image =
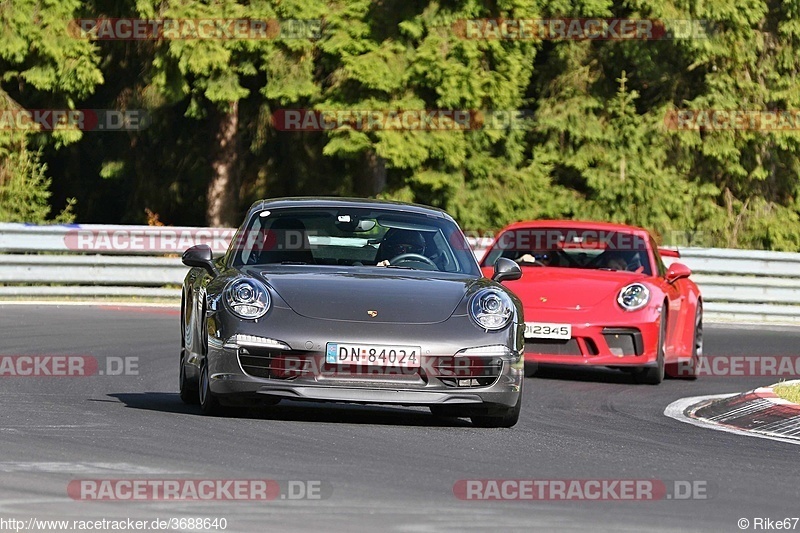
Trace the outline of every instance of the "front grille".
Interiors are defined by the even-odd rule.
[[[313,362],[310,356],[300,353],[267,350],[263,349],[256,350],[248,349],[240,349],[238,356],[239,362],[244,372],[250,376],[271,379],[294,379],[301,376],[313,374]]]
[[[525,352],[540,355],[553,355],[576,356],[582,355],[580,347],[576,338],[571,338],[566,340],[556,339],[538,339],[530,340],[526,339],[525,346]]]
[[[431,374],[448,387],[465,387],[488,386],[495,382],[501,373],[503,364],[501,359],[496,357],[484,357],[468,356],[462,357],[447,356],[431,358],[429,366]]]

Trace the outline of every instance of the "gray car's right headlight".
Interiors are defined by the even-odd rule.
[[[233,314],[241,318],[248,319],[256,319],[265,315],[269,309],[271,304],[271,298],[265,285],[257,280],[249,278],[239,278],[230,282],[225,289],[225,302]]]
[[[477,325],[483,329],[495,331],[502,329],[510,323],[514,314],[514,305],[510,297],[504,292],[497,289],[489,288],[478,291],[471,299],[469,305],[469,312],[470,316]]]

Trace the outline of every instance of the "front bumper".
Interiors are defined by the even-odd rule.
[[[658,354],[659,323],[655,322],[644,322],[629,323],[579,324],[572,323],[572,337],[567,341],[525,338],[525,361],[529,363],[588,366],[635,367],[655,366]]]
[[[277,313],[269,320],[269,328],[253,323],[217,324],[211,316],[208,331],[216,334],[209,338],[207,359],[211,392],[223,403],[235,404],[242,399],[290,399],[294,400],[427,406],[442,405],[463,407],[467,411],[514,407],[519,399],[524,379],[521,330],[514,326],[503,332],[484,333],[471,324],[468,317],[450,317],[454,322],[445,327],[437,324],[372,324],[368,327],[360,323],[319,321],[286,314],[286,324]],[[419,369],[402,369],[395,367],[337,365],[324,362],[327,342],[393,345],[419,345],[422,350]],[[493,345],[499,349],[456,357],[462,349]],[[254,343],[252,337],[273,339],[277,344]],[[443,331],[463,332],[444,340]],[[248,340],[239,335],[249,335]]]

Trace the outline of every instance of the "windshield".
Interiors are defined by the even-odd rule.
[[[235,267],[255,265],[330,265],[342,267],[367,267],[438,271],[481,276],[472,251],[458,226],[446,218],[388,210],[356,208],[305,208],[268,209],[255,214],[237,234],[229,250],[231,265]]]
[[[633,272],[652,275],[652,271],[646,241],[635,234],[621,231],[593,230],[582,228],[527,228],[507,231],[500,235],[484,261],[484,266],[494,264],[498,258],[503,257],[511,259],[523,266],[590,269]]]

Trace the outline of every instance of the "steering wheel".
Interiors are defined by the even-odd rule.
[[[427,264],[433,267],[438,270],[438,266],[429,258],[423,255],[415,253],[405,253],[397,256],[393,258],[389,261],[390,265],[394,265],[397,263],[410,260],[422,262]]]
[[[564,259],[568,263],[567,267],[580,267],[581,265],[572,257],[562,249],[557,249],[556,252],[558,257]]]

